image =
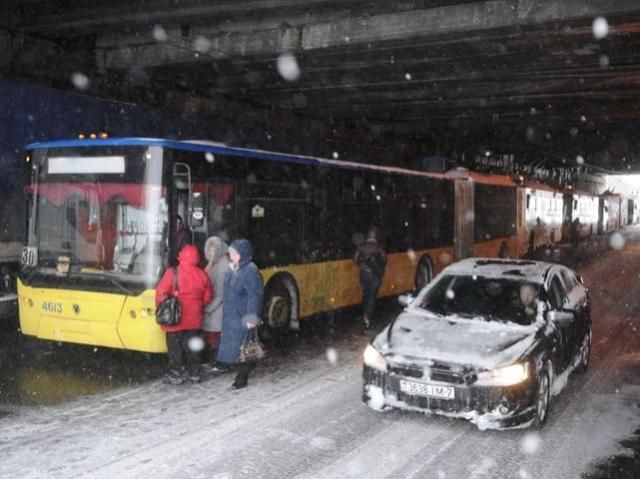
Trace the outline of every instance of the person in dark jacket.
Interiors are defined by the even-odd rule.
[[[206,305],[204,310],[203,327],[203,334],[210,353],[208,362],[205,366],[205,370],[214,371],[216,364],[217,352],[220,342],[220,333],[222,328],[223,312],[224,281],[227,274],[230,273],[230,263],[227,255],[228,249],[228,245],[220,238],[216,236],[209,237],[205,244],[205,255],[208,261],[205,270],[208,274],[214,289],[214,296],[211,302]]]
[[[574,250],[577,248],[580,237],[582,226],[579,217],[576,217],[571,224],[571,243]]]
[[[197,248],[193,245],[185,245],[179,254],[177,294],[178,301],[181,307],[180,322],[174,326],[162,326],[166,336],[169,359],[169,369],[166,382],[173,384],[179,384],[183,383],[182,370],[186,357],[186,366],[189,380],[193,383],[200,382],[200,366],[199,353],[203,344],[199,334],[202,324],[204,306],[210,302],[213,296],[213,290],[209,277],[199,266],[200,257]],[[175,293],[173,289],[173,276],[174,268],[168,268],[156,288],[155,302],[157,306],[170,295]]]
[[[368,232],[366,240],[360,244],[354,256],[353,260],[360,269],[360,284],[362,291],[362,299],[363,319],[365,328],[369,329],[374,319],[376,299],[384,274],[386,266],[386,253],[379,241],[380,231],[377,227],[371,227]]]
[[[185,225],[181,216],[176,214],[176,250],[179,254],[182,249],[188,244],[192,244],[192,234],[190,229]]]
[[[231,272],[226,276],[224,284],[223,313],[223,318],[220,347],[218,351],[217,359],[222,368],[227,368],[238,361],[240,348],[247,334],[255,335],[260,322],[263,296],[263,283],[260,271],[252,261],[252,245],[247,239],[240,239],[232,242],[228,249],[231,266]],[[232,386],[236,390],[247,386],[249,374],[255,367],[255,362],[247,362],[238,365],[236,377]]]

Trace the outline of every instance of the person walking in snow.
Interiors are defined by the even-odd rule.
[[[164,381],[171,384],[181,384],[184,380],[182,376],[182,371],[185,361],[189,381],[193,383],[200,383],[200,364],[199,353],[201,349],[202,340],[200,336],[204,306],[210,302],[213,296],[213,289],[208,276],[199,266],[200,257],[197,248],[193,245],[185,245],[179,253],[177,267],[167,269],[156,288],[155,302],[157,307],[160,303],[174,292],[174,268],[177,275],[177,296],[181,309],[180,321],[177,325],[160,327],[165,330],[169,360],[168,374]]]
[[[380,229],[374,226],[369,229],[366,240],[359,245],[355,254],[353,260],[360,270],[360,284],[362,291],[362,308],[364,325],[366,329],[370,328],[374,318],[377,295],[385,272],[386,264],[386,253],[379,241],[380,233]]]
[[[262,310],[263,292],[263,281],[259,269],[252,261],[253,251],[251,243],[245,239],[239,239],[232,242],[228,249],[231,266],[231,272],[226,275],[224,284],[223,317],[220,347],[217,358],[221,370],[227,369],[238,360],[241,345],[247,335],[256,335]],[[249,374],[256,366],[255,362],[251,361],[238,364],[236,378],[231,386],[235,389],[247,387]]]

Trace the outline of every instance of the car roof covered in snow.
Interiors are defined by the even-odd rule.
[[[520,281],[543,284],[549,271],[555,264],[546,262],[529,260],[502,259],[494,258],[467,258],[451,265],[442,271],[445,274],[468,275],[476,275],[485,277],[500,278],[508,278]]]

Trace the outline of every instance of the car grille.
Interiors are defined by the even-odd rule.
[[[428,368],[428,375],[424,377],[424,371],[422,367],[415,365],[390,365],[390,372],[397,375],[409,378],[427,379],[438,382],[454,384],[472,384],[477,378],[475,371],[468,369],[461,369],[458,365],[455,366],[444,363],[436,363]]]
[[[476,410],[482,410],[484,405],[482,399],[474,398],[465,393],[463,397],[459,397],[454,400],[448,400],[416,396],[398,392],[397,395],[398,400],[402,401],[411,406],[432,410],[450,412],[466,412]]]

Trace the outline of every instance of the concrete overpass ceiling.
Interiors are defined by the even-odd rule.
[[[534,156],[538,150],[569,158],[581,155],[604,169],[640,171],[640,147],[638,131],[640,104],[640,3],[635,0],[606,0],[398,1],[261,0],[231,1],[184,0],[112,1],[107,5],[89,1],[5,0],[10,14],[5,27],[18,34],[33,36],[92,51],[96,73],[181,90],[212,99],[222,98],[274,110],[280,110],[332,124],[356,126],[439,145],[456,142],[463,146],[478,145]],[[283,52],[291,52],[300,70],[299,78],[287,82],[278,71],[277,60]],[[594,32],[594,19],[605,18],[608,33],[600,38]]]

